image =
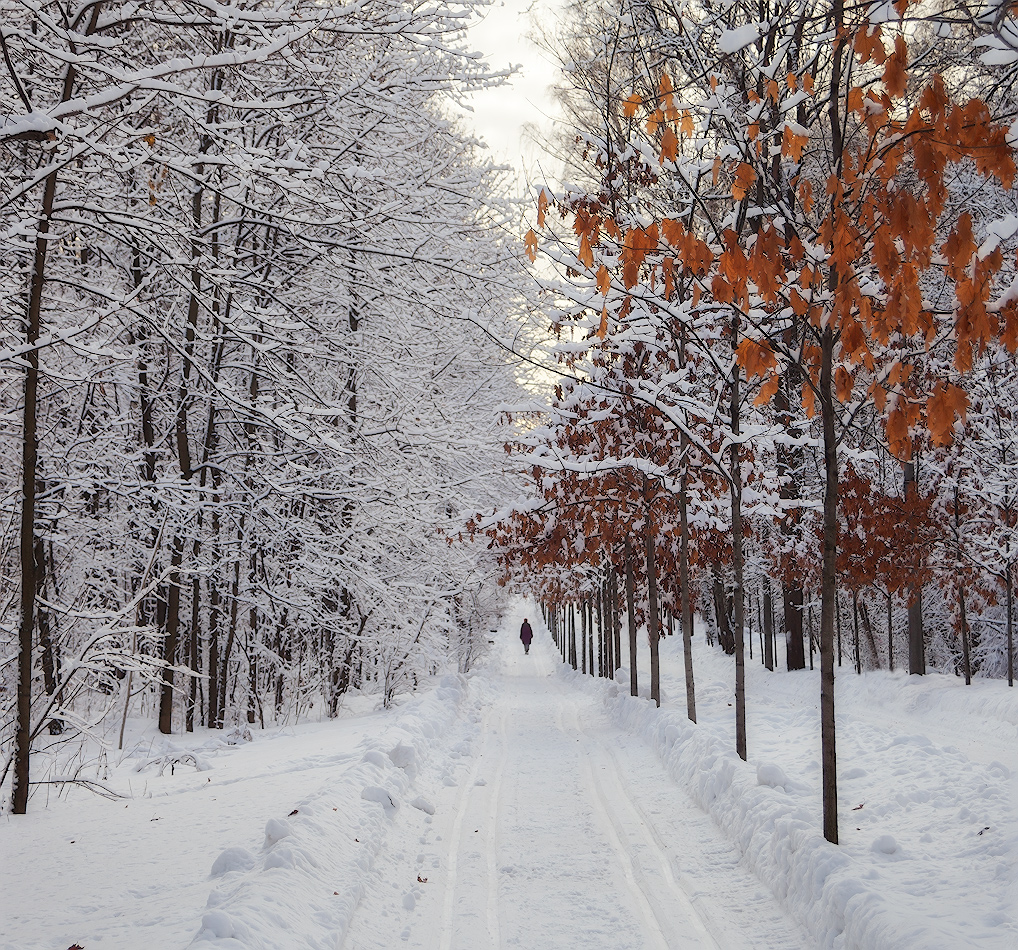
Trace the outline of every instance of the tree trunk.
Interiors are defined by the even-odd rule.
[[[1008,685],[1014,687],[1014,651],[1013,628],[1013,583],[1011,565],[1007,563],[1005,570],[1006,616]]]
[[[575,604],[571,602],[569,608],[570,643],[569,652],[569,661],[573,670],[576,670],[578,665],[577,658],[576,629]]]
[[[763,599],[763,616],[762,620],[764,632],[764,660],[765,666],[770,672],[775,669],[773,618],[773,608],[770,577],[765,580]]]
[[[604,597],[604,584],[600,581],[597,588],[596,599],[598,665],[598,676],[603,678],[606,674],[606,638],[605,634],[607,607]]]
[[[786,642],[786,666],[789,671],[806,669],[806,657],[802,621],[803,591],[801,585],[786,576],[781,577],[782,592],[783,624]],[[779,483],[779,497],[781,501],[795,503],[799,497],[798,474],[802,459],[802,448],[779,445],[777,449],[777,472]],[[798,438],[801,432],[792,422],[789,393],[798,392],[800,374],[793,363],[783,375],[775,400],[778,424],[794,438]],[[781,533],[787,537],[792,531],[790,519],[797,518],[797,514],[785,516],[781,523]]]
[[[689,586],[689,533],[687,503],[687,467],[684,459],[680,480],[679,503],[680,525],[680,556],[679,560],[680,606],[684,663],[687,716],[691,722],[696,722],[696,711],[694,673],[692,650],[693,620]],[[684,452],[688,450],[685,434],[681,440]]]
[[[32,658],[34,642],[36,593],[38,584],[35,551],[36,486],[38,451],[37,411],[39,366],[37,345],[41,328],[41,308],[48,243],[49,222],[52,211],[56,185],[56,172],[47,177],[44,191],[42,213],[39,219],[29,300],[26,341],[30,348],[24,357],[25,365],[22,447],[22,499],[20,523],[20,561],[21,575],[17,703],[12,801],[12,813],[26,814],[30,779],[31,709],[32,691]]]
[[[649,610],[648,617],[648,631],[650,654],[651,697],[657,706],[661,705],[660,692],[659,634],[658,623],[658,600],[655,549],[655,541],[648,517],[645,529],[645,550],[648,587]]]
[[[837,552],[838,464],[832,384],[834,335],[829,325],[823,332],[820,390],[824,443],[825,483],[823,506],[823,553],[821,587],[820,657],[821,675],[821,734],[823,817],[824,837],[832,843],[838,844],[838,801],[837,794],[834,647],[834,612],[836,608],[837,588],[836,562]]]
[[[908,609],[908,626],[909,674],[925,675],[926,670],[922,612],[922,593],[921,586],[917,585],[912,588]],[[913,498],[917,491],[915,467],[913,462],[909,461],[904,467],[905,498]]]
[[[618,579],[618,575],[613,567],[610,572],[610,585],[611,591],[612,613],[613,654],[612,679],[621,665],[621,614]]]
[[[733,655],[735,648],[735,644],[729,612],[728,600],[721,577],[716,572],[713,577],[713,594],[718,642],[726,654]]]
[[[860,651],[859,618],[858,592],[854,589],[852,593],[853,602],[854,649],[855,664],[857,675],[861,675],[861,655]]]
[[[955,573],[958,590],[960,618],[963,670],[966,685],[971,685],[971,671],[970,648],[967,623],[964,580],[961,569],[962,563],[959,500],[959,491],[957,481],[954,488],[954,522],[956,546],[956,554]]]
[[[745,627],[743,529],[741,506],[742,486],[739,441],[733,437],[730,452],[730,491],[732,510],[732,555],[734,578],[734,627],[736,752],[744,761],[747,757],[746,715],[745,698],[745,648],[744,633]],[[738,363],[733,361],[731,386],[730,415],[732,434],[736,437],[740,436],[740,372]],[[733,319],[731,339],[733,352],[737,349],[738,321]]]
[[[630,685],[632,697],[638,696],[638,660],[637,651],[638,647],[635,608],[635,582],[632,561],[633,552],[632,552],[628,535],[624,538],[625,578],[625,586],[627,606],[629,643]]]
[[[586,676],[587,670],[587,616],[585,599],[581,598],[579,602],[579,607],[581,626],[580,649],[581,673]]]
[[[888,653],[889,669],[892,673],[894,669],[893,640],[893,594],[889,591],[887,597],[887,639]]]

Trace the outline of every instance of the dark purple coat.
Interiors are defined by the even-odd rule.
[[[524,621],[521,627],[520,638],[524,644],[529,645],[533,638],[533,632],[531,627],[527,621]]]

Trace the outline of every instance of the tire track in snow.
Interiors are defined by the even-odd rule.
[[[488,928],[493,950],[501,950],[501,931],[499,910],[498,833],[498,822],[505,769],[508,758],[508,744],[506,723],[507,709],[503,703],[498,720],[498,731],[500,747],[499,758],[493,782],[489,789],[486,854],[487,858],[488,884],[487,906]]]
[[[462,829],[470,801],[470,795],[475,786],[481,766],[482,754],[474,755],[474,762],[467,780],[463,783],[457,796],[456,811],[446,862],[446,885],[439,943],[439,950],[451,950],[454,932],[454,916],[456,889],[458,874],[458,858],[462,843]],[[489,720],[490,714],[487,710],[482,716],[480,732],[486,746],[490,738]]]
[[[631,820],[627,825],[628,831],[623,830],[623,824],[612,808],[605,793],[605,783],[587,759],[599,795],[609,817],[621,837],[633,838],[632,829],[637,829],[646,849],[655,859],[660,868],[661,876],[675,901],[685,910],[685,914],[700,938],[704,947],[713,950],[723,950],[717,926],[696,904],[697,899],[689,894],[675,874],[667,846],[656,829],[630,791],[622,775],[621,766],[610,747],[591,735],[582,725],[574,708],[576,726],[588,754],[595,748],[594,755],[609,763],[603,772],[612,787],[612,800],[622,804],[628,810]],[[625,850],[628,855],[632,854],[632,848]],[[635,858],[630,858],[636,866]]]
[[[618,858],[618,864],[634,902],[634,909],[639,908],[647,932],[655,938],[655,944],[665,950],[673,950],[666,936],[666,926],[659,908],[655,907],[648,896],[648,890],[642,870],[623,842],[623,834],[617,824],[602,787],[594,772],[589,755],[580,756],[581,768],[585,774],[588,788],[592,793],[589,797],[600,820],[607,839]],[[572,731],[579,735],[585,747],[589,746],[580,725],[576,705],[567,700],[559,703],[556,710],[557,725],[562,732]],[[574,728],[568,729],[566,725],[564,711],[568,707],[574,720]]]

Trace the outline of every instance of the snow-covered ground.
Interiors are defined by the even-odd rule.
[[[954,676],[875,672],[857,676],[848,661],[836,673],[840,847],[829,846],[820,835],[819,671],[767,672],[757,661],[747,662],[748,764],[734,755],[734,659],[706,646],[700,631],[694,639],[698,726],[686,720],[681,638],[662,640],[662,710],[628,697],[628,669],[618,674],[619,686],[600,687],[614,722],[653,745],[673,775],[744,854],[746,862],[808,929],[817,946],[843,948],[1018,948],[1018,692],[1000,681],[976,680],[970,688]],[[641,672],[648,667],[641,640]]]
[[[210,733],[189,739],[198,761],[158,775],[158,759],[170,750],[150,736],[112,772],[107,784],[132,797],[111,802],[76,791],[46,804],[36,797],[29,817],[0,819],[0,950],[222,948],[479,950],[483,948],[722,948],[876,950],[911,948],[1014,948],[1018,818],[1018,699],[1001,683],[981,682],[967,689],[953,677],[855,674],[845,665],[838,676],[842,846],[834,848],[819,836],[818,682],[816,673],[769,673],[754,663],[748,669],[750,761],[742,764],[732,752],[731,661],[696,638],[698,726],[686,722],[679,637],[663,641],[664,707],[629,698],[625,670],[618,685],[582,677],[563,667],[532,609],[520,605],[506,620],[484,668],[470,677],[446,676],[390,712],[375,711],[362,696],[341,720],[264,733],[232,747]],[[524,656],[516,634],[525,608],[538,634],[529,656]]]
[[[652,749],[612,724],[599,695],[579,688],[559,674],[559,660],[546,636],[540,634],[526,657],[515,634],[523,615],[510,617],[484,679],[480,719],[465,730],[455,756],[422,779],[437,809],[433,818],[413,815],[389,836],[350,928],[344,950],[384,950],[400,946],[430,950],[518,947],[545,950],[584,948],[659,950],[682,947],[799,950],[812,945],[760,882],[740,866],[737,851],[668,776]]]
[[[420,750],[456,719],[466,685],[455,677],[389,713],[373,711],[374,699],[356,697],[360,715],[278,730],[252,731],[252,741],[229,745],[214,733],[164,738],[153,734],[125,744],[131,754],[104,780],[107,787],[131,797],[113,802],[79,790],[48,803],[33,796],[28,816],[0,818],[0,949],[5,950],[64,950],[76,943],[88,950],[175,950],[189,945],[207,916],[212,932],[229,930],[233,904],[241,908],[238,931],[247,923],[264,930],[268,946],[307,947],[305,932],[341,927],[360,895],[360,881],[387,829],[378,804],[359,798],[363,788],[391,784],[395,770],[385,753],[402,745]],[[285,865],[290,859],[295,866],[315,865],[303,879],[345,910],[331,918],[303,902]],[[200,770],[187,763],[160,771],[159,759],[185,756],[194,752]],[[217,907],[221,894],[237,891],[231,906]],[[265,867],[261,882],[253,869]],[[259,919],[259,910],[274,920]]]

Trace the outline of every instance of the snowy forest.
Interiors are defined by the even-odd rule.
[[[472,631],[487,630],[499,604],[494,560],[481,543],[453,543],[468,517],[504,494],[497,407],[518,396],[512,356],[489,339],[511,313],[524,275],[503,177],[451,117],[447,101],[498,80],[462,46],[462,23],[473,12],[470,2],[418,9],[386,1],[355,9],[316,4],[93,3],[4,5],[3,204],[4,591],[1,614],[4,777],[15,767],[14,811],[26,809],[29,757],[134,713],[156,717],[162,733],[299,719],[313,707],[334,716],[346,688],[376,682],[387,701],[452,656],[469,667]]]
[[[602,697],[612,728],[644,733],[731,839],[737,864],[751,836],[712,811],[749,767],[753,784],[803,799],[794,814],[828,869],[856,859],[844,831],[858,831],[853,783],[877,765],[837,754],[843,724],[868,702],[912,702],[931,681],[1015,730],[1015,592],[1018,528],[1018,19],[1011,3],[926,0],[572,0],[522,26],[557,70],[555,123],[534,127],[542,158],[524,177],[470,129],[470,109],[515,77],[472,49],[470,29],[489,12],[486,0],[323,2],[288,0],[0,0],[0,568],[0,789],[6,821],[75,797],[135,805],[117,770],[170,782],[269,734],[299,743],[363,716],[405,716],[351,767],[350,797],[299,799],[321,839],[372,844],[386,868],[383,824],[356,824],[351,803],[431,822],[442,787],[464,789],[447,828],[449,885],[420,947],[487,946],[455,917],[455,864],[469,865],[460,826],[497,820],[504,773],[538,768],[511,758],[510,702],[538,710],[569,740],[532,779],[543,784],[578,746],[619,776],[648,767],[636,752],[601,745],[584,716],[530,683]],[[783,905],[770,947],[880,948],[941,945],[887,927],[872,905],[852,916],[846,890],[819,900],[786,852],[747,863],[746,901],[770,887]],[[752,708],[775,699],[816,707],[803,736],[817,747],[815,779],[757,762]],[[668,897],[627,869],[636,908],[669,948],[670,901],[690,906],[693,946],[738,946],[739,923],[702,924],[656,831]],[[285,917],[228,915],[211,896],[198,938],[234,946],[325,946],[287,942]],[[341,910],[300,910],[339,947],[394,946],[356,921],[364,890],[352,856]],[[622,778],[599,779],[588,761],[584,775],[624,864],[635,827],[614,816],[612,801],[645,812]],[[1018,899],[942,945],[1006,947]],[[491,830],[486,931],[495,947],[508,928]],[[269,820],[264,867],[306,872],[319,858],[272,857],[298,824]],[[454,735],[432,798],[411,792],[444,733]],[[240,882],[260,869],[238,848],[223,850],[211,874]],[[506,647],[532,623],[539,678]],[[398,915],[414,914],[428,883],[423,855]],[[453,761],[498,749],[497,773]],[[716,748],[695,731],[705,718],[724,721]],[[865,858],[902,854],[886,833]],[[668,759],[686,740],[697,765]],[[1018,818],[1003,849],[1018,856]],[[295,768],[319,761],[301,745]],[[725,814],[757,817],[733,800]]]
[[[1015,98],[1018,34],[1005,4],[981,8],[900,1],[857,5],[804,3],[691,5],[577,6],[559,47],[568,83],[560,93],[572,126],[582,130],[568,158],[568,186],[538,185],[526,247],[541,276],[560,374],[549,406],[517,414],[527,424],[514,446],[531,474],[530,502],[479,526],[493,538],[508,563],[525,564],[571,664],[610,677],[621,663],[621,613],[628,613],[632,693],[637,696],[636,629],[648,625],[651,696],[659,702],[657,640],[678,627],[685,643],[687,716],[697,719],[691,649],[694,611],[709,619],[707,635],[735,659],[736,748],[746,758],[744,665],[755,627],[761,661],[773,669],[780,637],[788,670],[821,667],[826,837],[837,842],[833,668],[936,670],[1014,680],[1014,598],[1018,309]],[[599,658],[592,655],[596,612]]]

